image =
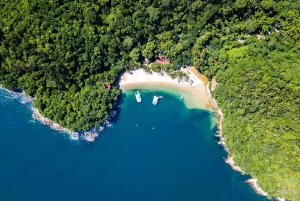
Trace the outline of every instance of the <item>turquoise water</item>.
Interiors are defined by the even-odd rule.
[[[216,144],[211,123],[212,114],[203,110],[188,110],[179,99],[163,92],[159,92],[155,94],[164,96],[155,107],[151,103],[154,92],[141,91],[143,102],[138,105],[132,92],[124,93],[118,119],[113,123],[113,127],[102,132],[95,142],[91,144],[79,143],[69,140],[68,135],[54,131],[31,118],[30,103],[25,103],[20,97],[14,98],[6,91],[0,89],[0,201],[23,200],[37,201],[68,200],[99,200],[103,201],[126,200],[151,200],[155,201],[166,200],[226,200],[261,201],[267,199],[254,193],[250,186],[243,181],[247,178],[229,168],[222,158],[227,156],[222,147]]]

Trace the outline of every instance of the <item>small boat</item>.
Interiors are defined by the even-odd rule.
[[[138,90],[135,94],[135,95],[137,102],[141,102],[142,100],[141,101],[141,96]]]
[[[179,98],[182,99],[184,98],[184,95],[183,95]]]
[[[156,105],[158,102],[159,97],[158,96],[154,96],[152,103],[152,104]]]

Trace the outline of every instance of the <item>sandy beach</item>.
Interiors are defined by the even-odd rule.
[[[179,97],[184,96],[184,102],[188,108],[197,108],[213,110],[210,104],[210,97],[208,96],[206,84],[195,75],[191,70],[187,69],[181,70],[189,76],[189,80],[185,81],[178,81],[178,79],[173,79],[167,75],[163,75],[163,76],[158,73],[152,72],[152,74],[148,74],[142,69],[138,69],[131,72],[126,72],[122,74],[119,83],[120,88],[124,91],[134,89],[155,89],[173,93]],[[188,81],[192,79],[192,83]]]
[[[170,76],[166,75],[161,76],[159,73],[153,72],[151,74],[147,73],[141,68],[130,72],[125,72],[121,77],[120,83],[119,83],[121,88],[123,88],[127,86],[125,85],[131,84],[135,84],[147,82],[155,82],[170,83],[184,85],[192,87],[195,87],[201,85],[205,88],[205,85],[191,70],[187,69],[180,70],[184,72],[189,76],[190,80],[193,80],[193,83],[191,84],[188,82],[179,82],[179,84],[177,79],[172,79]]]

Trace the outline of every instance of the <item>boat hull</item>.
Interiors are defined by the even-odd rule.
[[[135,92],[135,95],[137,102],[141,102],[142,101],[141,96],[139,92],[139,90],[136,94]]]
[[[152,103],[153,105],[157,105],[159,97],[155,96],[154,97]]]

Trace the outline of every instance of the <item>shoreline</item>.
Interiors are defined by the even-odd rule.
[[[67,133],[71,135],[72,134],[74,134],[74,132],[72,132],[68,129],[63,127],[57,123],[49,119],[42,116],[37,108],[32,107],[31,109],[33,113],[32,114],[32,118],[36,120],[41,122],[42,124],[47,125],[52,129],[58,131],[62,131]]]
[[[70,139],[73,140],[79,140],[80,138],[89,142],[94,142],[96,137],[98,137],[100,131],[104,130],[105,126],[110,127],[110,123],[104,122],[103,126],[97,126],[85,131],[83,131],[73,132],[57,123],[41,115],[38,109],[33,106],[34,98],[28,95],[24,91],[20,89],[20,92],[12,91],[14,90],[9,90],[5,88],[1,85],[1,87],[0,88],[6,91],[15,98],[19,95],[21,99],[21,101],[20,101],[22,104],[30,102],[33,104],[30,107],[31,112],[32,110],[32,114],[31,116],[33,119],[38,121],[44,125],[48,126],[52,129],[56,131],[59,131],[64,132],[69,135]]]
[[[124,73],[120,76],[119,85],[120,89],[125,91],[128,90],[144,89],[155,90],[161,90],[170,93],[179,97],[184,96],[183,100],[187,108],[193,108],[204,109],[208,110],[213,111],[210,103],[209,96],[207,95],[205,83],[196,76],[193,72],[188,69],[180,70],[187,74],[190,79],[183,81],[177,79],[173,79],[167,75],[162,75],[158,73],[154,72],[152,74],[148,74],[143,71],[143,69],[138,69],[133,71]]]
[[[216,101],[211,94],[207,84],[207,93],[209,94],[214,113],[216,118],[217,130],[215,135],[219,140],[217,143],[224,147],[225,150],[228,154],[227,158],[225,159],[225,163],[226,163],[234,170],[240,172],[242,175],[247,174],[238,166],[236,166],[233,158],[232,153],[227,145],[226,146],[225,140],[227,140],[223,137],[222,130],[222,122],[224,117],[223,114]],[[251,176],[251,178],[245,181],[245,182],[249,184],[256,193],[263,196],[267,196],[269,194],[266,192],[261,188],[259,186],[256,178]]]
[[[42,116],[37,108],[32,107],[31,110],[33,111],[32,118],[40,122],[45,125],[49,126],[52,129],[57,131],[61,131],[66,133],[70,135],[71,136],[69,136],[71,140],[78,140],[81,138],[89,142],[94,142],[97,137],[99,136],[99,132],[104,130],[105,127],[104,126],[106,126],[110,127],[110,126],[106,121],[103,126],[96,126],[88,130],[84,131],[73,132],[67,128],[65,128],[59,124],[49,119]]]
[[[52,129],[58,131],[64,132],[68,134],[71,140],[75,140],[76,141],[81,139],[85,140],[89,142],[94,142],[97,137],[99,136],[99,132],[103,131],[106,127],[111,127],[111,125],[109,121],[107,119],[104,123],[103,121],[103,126],[96,126],[84,131],[79,131],[73,132],[67,128],[66,128],[55,122],[54,121],[42,116],[37,108],[32,107],[31,110],[33,111],[32,116],[32,118],[40,122],[45,125],[49,126]]]
[[[182,99],[187,108],[192,109],[204,109],[213,112],[212,108],[210,105],[209,98],[205,95],[203,95],[205,91],[201,91],[201,87],[191,87],[179,84],[174,83],[156,82],[150,81],[149,81],[141,83],[133,84],[122,85],[121,90],[125,92],[127,91],[136,90],[142,90],[159,91],[163,91],[172,94],[176,99],[176,97],[181,98],[179,97],[184,96]]]

